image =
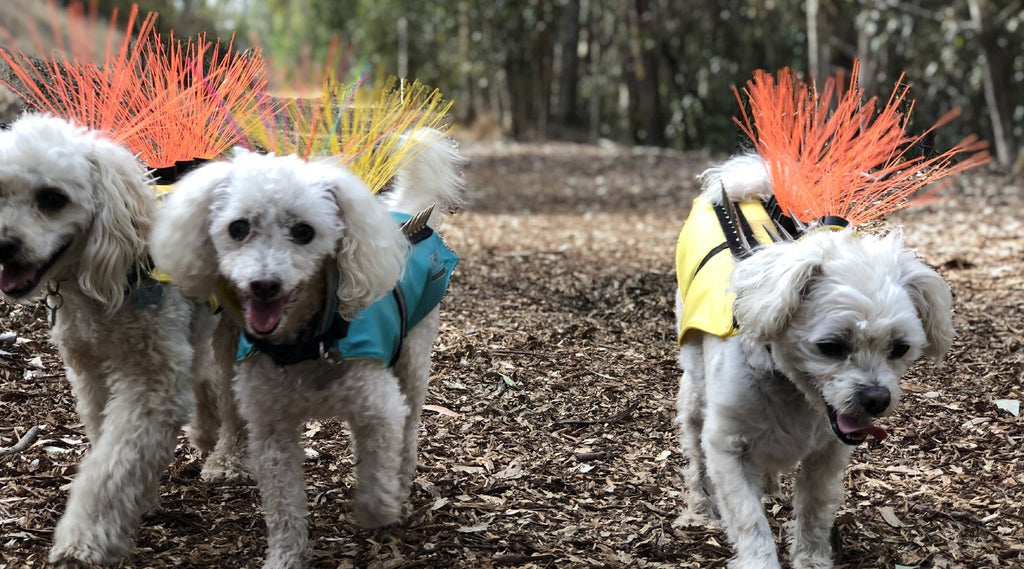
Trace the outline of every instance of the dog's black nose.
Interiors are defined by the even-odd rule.
[[[858,400],[862,407],[869,413],[873,415],[880,415],[887,409],[891,401],[891,396],[890,392],[887,388],[879,386],[873,386],[862,390],[858,394]]]
[[[21,250],[23,243],[20,237],[16,236],[4,236],[0,238],[0,262],[8,261],[14,258]]]
[[[250,282],[250,290],[254,296],[262,300],[267,300],[272,298],[280,292],[281,288],[281,281],[276,278],[267,278],[254,280]]]

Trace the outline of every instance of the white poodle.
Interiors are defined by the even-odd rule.
[[[202,299],[214,292],[243,328],[233,388],[248,429],[250,457],[262,498],[268,532],[269,550],[264,567],[301,567],[307,540],[307,503],[303,479],[300,425],[309,418],[337,416],[349,422],[356,458],[355,515],[362,526],[379,527],[398,522],[416,467],[419,420],[430,369],[430,355],[439,324],[437,307],[456,259],[430,227],[403,231],[399,222],[434,204],[434,229],[443,210],[459,201],[461,158],[449,140],[438,138],[398,174],[394,188],[378,200],[357,178],[328,159],[306,162],[295,156],[263,155],[239,151],[231,161],[207,164],[180,181],[153,230],[152,247],[156,262],[188,293]],[[438,136],[432,130],[408,136]],[[407,215],[392,215],[384,204]]]
[[[159,477],[173,457],[178,433],[195,406],[189,378],[210,373],[209,337],[213,317],[172,287],[153,277],[146,242],[157,204],[146,168],[128,150],[102,136],[53,117],[26,114],[0,133],[0,289],[6,299],[24,302],[44,295],[53,323],[51,337],[61,353],[91,448],[73,480],[66,510],[56,527],[50,562],[75,560],[92,563],[112,563],[131,551],[132,540],[143,513],[158,506]]]
[[[719,227],[714,207],[728,219],[745,218],[738,225],[733,243],[749,243],[751,235],[771,244],[763,225],[779,236],[760,201],[773,197],[764,166],[757,156],[740,156],[702,174],[704,188],[681,235],[678,267],[681,286],[677,301],[681,345],[679,360],[684,373],[680,382],[677,423],[681,430],[681,447],[690,460],[684,477],[689,494],[689,512],[679,519],[686,524],[720,516],[736,554],[728,566],[747,569],[780,567],[773,538],[761,501],[762,494],[776,490],[777,475],[801,465],[794,484],[794,524],[790,555],[793,568],[832,568],[831,527],[843,497],[843,476],[853,448],[870,435],[883,440],[887,432],[873,421],[891,414],[901,398],[899,379],[921,355],[940,361],[953,337],[950,290],[941,277],[905,250],[899,233],[879,237],[823,227],[809,230],[802,237],[760,247],[734,264],[729,245],[717,246],[708,227]],[[695,243],[688,234],[702,235]]]

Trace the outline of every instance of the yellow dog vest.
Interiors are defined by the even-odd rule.
[[[677,243],[676,258],[677,279],[683,306],[679,325],[681,343],[689,330],[697,330],[725,338],[737,332],[733,316],[734,293],[729,290],[735,258],[720,217],[711,201],[699,196],[694,202],[689,216],[682,229]],[[733,204],[746,222],[746,226],[737,230],[744,231],[751,246],[772,243],[769,230],[775,231],[775,224],[761,201]]]

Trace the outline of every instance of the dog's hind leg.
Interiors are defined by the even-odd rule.
[[[401,470],[407,449],[403,442],[405,438],[406,422],[410,415],[409,407],[393,375],[388,371],[382,370],[360,374],[364,380],[349,383],[352,399],[361,402],[358,411],[352,414],[349,421],[355,451],[357,488],[353,500],[356,519],[361,526],[369,528],[383,527],[398,522],[401,516],[401,508],[406,496],[402,495]]]
[[[718,518],[714,505],[712,484],[706,473],[705,459],[701,445],[701,434],[703,430],[705,397],[704,372],[700,346],[688,344],[683,346],[680,352],[680,363],[685,371],[681,376],[677,398],[677,415],[675,422],[678,429],[680,446],[688,461],[683,476],[688,498],[687,509],[674,523],[678,526],[702,526]]]
[[[200,306],[194,310],[191,340],[195,350],[192,366],[192,387],[196,400],[195,413],[187,430],[188,436],[193,445],[203,453],[211,452],[217,441],[217,433],[220,426],[217,396],[217,368],[214,360],[212,342],[213,316]]]
[[[794,484],[794,531],[790,551],[791,561],[794,569],[827,569],[833,566],[831,535],[835,515],[844,496],[843,475],[851,453],[850,447],[834,441],[824,448],[805,457]]]
[[[102,435],[81,464],[72,484],[66,510],[57,525],[49,558],[54,563],[71,559],[100,564],[111,563],[130,552],[134,535],[144,513],[158,504],[159,478],[172,459],[179,431],[188,418],[194,404],[186,366],[163,362],[163,368],[156,375],[153,368],[117,371],[108,378],[111,391],[104,413]],[[176,361],[190,361],[192,349],[185,345],[167,348],[182,351]]]
[[[403,500],[409,496],[416,470],[418,458],[418,443],[421,415],[429,380],[430,368],[430,358],[434,339],[437,335],[439,311],[436,309],[412,329],[403,343],[403,352],[396,365],[394,371],[399,380],[409,408],[409,413],[405,420],[401,453],[400,486],[399,493]]]
[[[109,395],[109,390],[102,378],[88,372],[77,373],[69,364],[66,368],[66,375],[75,395],[76,410],[82,420],[86,436],[92,446],[97,445],[102,433],[103,410]],[[66,362],[69,356],[64,355]],[[83,370],[90,369],[86,365]]]
[[[235,350],[240,332],[238,326],[232,319],[222,316],[216,326],[212,341],[212,349],[215,365],[213,371],[219,427],[216,444],[212,452],[205,460],[201,475],[202,479],[208,482],[238,482],[250,479],[251,468],[248,461],[248,447],[245,423],[239,413],[238,406],[231,384],[234,373]]]

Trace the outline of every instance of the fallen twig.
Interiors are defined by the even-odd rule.
[[[21,437],[17,443],[10,447],[0,449],[0,456],[19,453],[22,452],[28,448],[37,440],[39,432],[38,426],[33,426]]]
[[[632,402],[622,411],[610,417],[598,419],[582,420],[562,420],[556,421],[556,424],[563,425],[577,425],[575,426],[608,423],[614,423],[626,420],[638,406],[638,402]]]

